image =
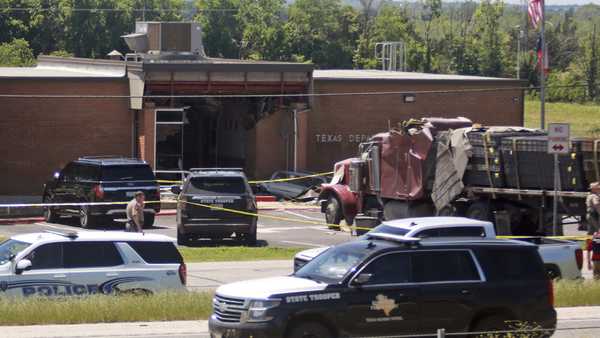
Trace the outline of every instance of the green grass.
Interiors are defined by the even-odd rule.
[[[0,325],[66,324],[111,322],[142,321],[193,320],[206,320],[211,312],[211,305],[212,293],[202,292],[183,292],[179,293],[162,293],[151,296],[112,296],[96,295],[82,298],[60,299],[28,298],[19,298],[0,301]],[[600,283],[590,281],[582,282],[565,281],[555,283],[555,299],[557,307],[600,305]]]
[[[297,252],[304,250],[300,248],[257,247],[204,247],[200,248],[178,247],[186,262],[208,262],[231,261],[273,260],[282,259],[292,259]]]
[[[545,104],[546,118],[545,116],[546,123],[557,122],[555,123],[571,123],[571,136],[600,137],[600,105],[595,104],[562,103],[556,102]],[[540,102],[536,100],[525,100],[525,126],[536,128],[540,128]]]
[[[600,305],[600,282],[592,281],[560,281],[555,283],[555,307],[596,306]]]
[[[0,302],[0,325],[68,324],[84,323],[142,321],[193,320],[207,319],[211,312],[212,293],[181,292],[179,293],[164,293],[151,296],[112,296],[96,295],[83,298],[54,300],[35,297],[23,299],[4,300]]]

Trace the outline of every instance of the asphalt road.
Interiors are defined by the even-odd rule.
[[[301,221],[311,221],[324,222],[324,218],[318,209],[299,209],[281,210],[263,210],[258,213],[264,217],[259,217],[258,224],[258,245],[265,246],[292,247],[318,247],[336,244],[346,241],[352,238],[348,232],[330,230],[325,226],[305,223]],[[78,230],[77,220],[73,218],[63,218],[57,223],[38,222],[30,224],[17,223],[0,225],[0,235],[7,236],[23,233],[37,232],[49,230]],[[176,227],[175,216],[157,216],[154,227],[144,230],[149,233],[158,233],[176,238]],[[96,229],[97,231],[112,230],[124,230],[124,222],[116,221],[110,224],[104,224]],[[196,243],[200,245],[235,245],[234,241],[224,241],[218,243],[204,242]],[[269,216],[290,219],[288,220],[280,220],[268,218]]]

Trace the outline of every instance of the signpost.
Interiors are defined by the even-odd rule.
[[[554,187],[553,210],[553,235],[557,235],[558,223],[557,207],[558,205],[558,191],[560,188],[560,176],[558,154],[568,154],[570,151],[570,125],[565,123],[550,123],[548,126],[548,153],[554,155]]]

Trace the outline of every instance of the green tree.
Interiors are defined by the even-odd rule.
[[[326,68],[351,68],[355,42],[357,38],[358,26],[358,13],[351,7],[342,5],[341,0],[296,0],[289,8],[288,14],[289,18],[285,25],[285,31],[291,53],[295,55],[301,55],[304,60],[310,60],[319,67]]]
[[[432,55],[434,52],[433,47],[434,43],[433,36],[433,30],[434,24],[441,15],[442,11],[442,0],[424,0],[423,5],[423,9],[422,19],[425,23],[424,38],[425,58],[423,62],[423,72],[429,73],[433,71],[432,64]]]
[[[504,51],[507,44],[506,33],[501,32],[499,22],[503,12],[504,5],[502,1],[483,0],[475,13],[476,23],[476,32],[477,36],[476,47],[479,55],[481,75],[498,77],[504,75],[505,64],[505,58]]]
[[[600,53],[597,48],[600,48],[600,42],[597,35],[598,34],[596,25],[594,25],[593,30],[585,39],[583,45],[583,49],[582,62],[584,75],[587,85],[588,96],[592,100],[598,99],[600,88],[599,89],[600,82],[598,79],[600,75],[599,69],[600,67]]]
[[[199,11],[195,18],[196,21],[200,22],[203,28],[203,39],[205,51],[209,56],[229,58],[239,58],[241,49],[242,37],[243,31],[235,11],[214,11],[217,9],[233,9],[238,10],[240,6],[240,0],[199,0],[195,3]]]
[[[27,41],[23,39],[15,39],[8,43],[4,43],[0,44],[0,66],[5,66],[20,67],[31,66],[35,64],[33,52],[29,47],[29,45]]]
[[[242,30],[241,53],[242,58],[273,60],[279,60],[286,59],[285,48],[285,40],[283,27],[284,21],[282,16],[283,12],[283,0],[255,0],[251,1],[242,1],[236,16]]]

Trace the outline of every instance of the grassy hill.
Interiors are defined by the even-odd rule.
[[[560,103],[546,103],[545,107],[546,115],[546,123],[556,122],[567,123],[571,123],[571,136],[584,136],[600,138],[600,105],[596,104]],[[540,124],[540,101],[529,100],[525,102],[525,126],[539,128]]]

